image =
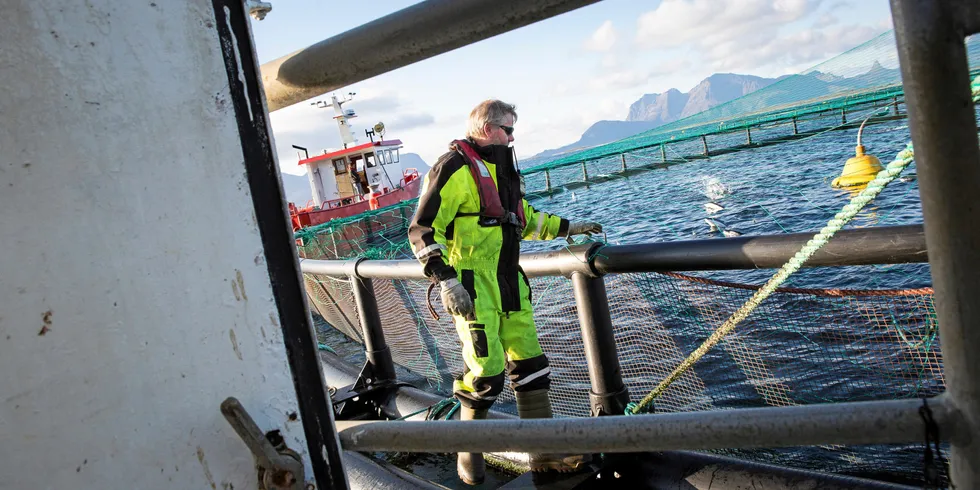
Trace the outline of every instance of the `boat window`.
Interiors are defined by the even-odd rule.
[[[387,165],[392,162],[390,162],[390,154],[388,150],[384,150],[378,153],[378,157],[382,164],[383,165]]]
[[[334,158],[333,163],[335,174],[342,174],[347,173],[346,162],[344,158],[340,158],[335,160]]]
[[[400,149],[397,148],[393,149],[391,154],[392,158],[392,163],[398,163],[399,161],[399,150]]]
[[[372,168],[376,166],[377,164],[375,157],[375,155],[371,153],[369,153],[364,155],[365,162],[366,168]]]

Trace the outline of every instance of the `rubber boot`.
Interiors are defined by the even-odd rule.
[[[460,479],[465,483],[469,485],[478,485],[484,482],[485,476],[485,461],[482,453],[458,453],[457,466],[457,472]],[[472,409],[465,406],[460,406],[460,420],[482,420],[487,418],[488,409]]]
[[[592,460],[590,455],[560,454],[529,454],[529,463],[532,472],[539,472],[554,470],[560,472],[574,472]],[[520,419],[553,418],[548,389],[542,389],[524,392],[515,392],[515,396]]]

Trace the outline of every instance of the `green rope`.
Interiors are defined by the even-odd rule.
[[[454,398],[447,398],[430,406],[401,417],[395,420],[404,420],[427,411],[426,420],[435,420],[439,418],[439,414],[448,407],[452,406],[447,415],[443,417],[443,420],[450,420],[453,415],[459,410],[460,402]]]
[[[865,188],[846,205],[798,252],[762,287],[748,300],[719,328],[679,365],[644,398],[639,403],[627,405],[627,414],[636,414],[643,410],[666,390],[675,381],[727,335],[763,301],[769,296],[791,275],[801,268],[804,263],[852,219],[913,161],[914,155],[911,141]],[[971,84],[974,102],[980,100],[980,75]]]
[[[651,407],[645,406],[641,406],[635,402],[629,402],[626,407],[625,414],[628,415],[635,415],[641,413],[649,413]]]
[[[328,351],[332,353],[336,354],[336,351],[335,351],[325,343],[319,342],[318,345],[318,349]]]

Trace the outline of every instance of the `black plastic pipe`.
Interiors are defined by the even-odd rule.
[[[351,277],[354,296],[364,340],[365,352],[368,362],[371,366],[373,381],[395,381],[396,375],[392,355],[386,343],[372,281],[370,278]]]
[[[778,268],[791,258],[816,232],[806,233],[650,243],[606,246],[599,252],[574,247],[521,255],[520,264],[529,277],[568,275],[576,271],[597,274],[615,273]],[[803,266],[806,267],[912,263],[922,263],[928,260],[923,225],[906,225],[840,231]],[[426,279],[417,259],[402,260],[364,260],[357,263],[355,272],[361,277],[396,279]],[[300,259],[302,272],[341,277],[352,275],[351,261]],[[590,268],[588,258],[595,256]]]
[[[590,393],[590,410],[593,416],[606,415],[623,415],[629,400],[628,391],[622,379],[621,369],[614,336],[614,332],[603,278],[576,271],[571,276],[591,386]]]
[[[733,238],[654,243],[604,247],[594,261],[595,269],[601,273],[649,272],[778,268],[787,262],[815,233],[806,233],[763,236],[747,236]],[[883,227],[841,231],[807,261],[804,267],[907,263],[927,262],[928,258],[922,224],[905,226]]]

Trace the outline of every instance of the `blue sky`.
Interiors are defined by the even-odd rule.
[[[625,120],[629,105],[645,93],[661,93],[673,87],[685,92],[712,73],[738,73],[772,77],[801,71],[870,39],[892,27],[888,0],[606,0],[355,84],[337,93],[357,92],[351,106],[360,116],[352,122],[360,141],[365,141],[363,129],[383,120],[389,137],[403,140],[406,152],[418,153],[431,165],[450,141],[463,135],[467,114],[476,103],[487,98],[498,98],[517,105],[519,115],[514,145],[521,157],[574,142],[591,124],[602,119]],[[273,9],[263,21],[252,21],[254,40],[261,64],[416,3],[411,1],[331,2],[323,0],[272,0]],[[272,113],[271,121],[281,166],[284,173],[303,174],[292,144],[308,147],[312,153],[342,146],[330,111],[302,103]],[[460,74],[475,72],[483,76],[463,78]]]

